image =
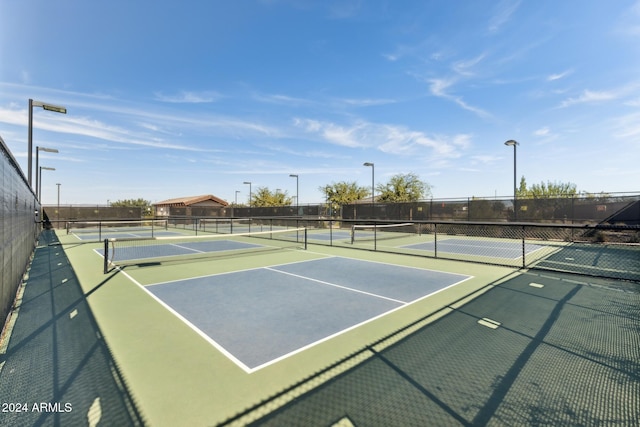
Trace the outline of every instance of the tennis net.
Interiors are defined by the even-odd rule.
[[[421,234],[420,224],[410,223],[393,223],[389,224],[353,224],[351,230],[351,243],[381,240],[387,239],[400,238]]]
[[[174,236],[147,238],[112,238],[104,240],[104,247],[100,252],[104,257],[104,274],[108,273],[113,268],[130,265],[154,265],[172,261],[181,261],[203,259],[222,256],[235,256],[245,253],[264,252],[278,250],[307,249],[307,235],[306,228],[292,229],[244,233],[203,235],[195,236]]]
[[[104,237],[110,236],[113,237],[151,237],[156,230],[167,230],[168,224],[167,219],[148,219],[146,220],[109,220],[87,221],[68,221],[65,226],[67,234],[73,234],[84,240],[97,240],[102,241]]]
[[[221,219],[215,218],[200,218],[198,221],[198,225],[197,230],[204,232],[220,234],[228,234],[245,233],[255,231],[267,231],[260,228],[249,218],[244,219],[232,218],[227,219],[225,218]]]

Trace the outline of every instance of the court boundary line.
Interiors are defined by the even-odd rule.
[[[370,296],[395,302],[402,304],[407,304],[410,302],[399,300],[368,292],[352,288],[321,280],[284,271],[278,270],[274,268],[270,267],[262,267],[264,269],[291,276],[305,280],[345,290],[352,292],[359,293]]]
[[[454,275],[471,278],[476,277],[471,275],[459,273],[455,273],[447,271],[421,267],[417,266],[412,266],[381,261],[371,260],[349,257],[338,255],[331,255],[308,250],[304,252],[307,253],[323,256],[320,258],[316,258],[298,261],[294,261],[283,263],[270,265],[267,267],[277,267],[287,265],[297,264],[317,261],[323,259],[338,258],[381,264],[396,267],[401,267]],[[201,278],[212,277],[220,275],[232,274],[237,272],[250,271],[258,269],[265,268],[264,266],[259,266],[243,269],[203,275],[160,282],[150,283],[142,286],[151,286]],[[103,257],[98,251],[98,249],[94,249],[94,250],[98,256]]]
[[[130,280],[137,286],[143,290],[146,294],[150,296],[171,314],[203,338],[217,350],[221,352],[226,357],[247,373],[251,373],[251,369],[220,344],[214,340],[207,334],[178,312],[165,302],[150,291],[143,285],[136,280],[130,275],[118,267],[116,267],[117,270]]]
[[[151,292],[147,287],[156,285],[196,279],[263,269],[271,269],[267,267],[258,267],[184,279],[180,279],[147,285],[143,285],[118,266],[114,268],[139,287],[169,312],[191,329],[247,374],[251,374],[271,365],[309,349],[324,342],[388,315],[460,284],[475,277],[474,276],[417,267],[345,257],[322,254],[325,258],[316,258],[311,260],[297,261],[270,266],[274,267],[333,258],[341,258],[406,268],[447,274],[461,277],[463,279],[409,302],[393,301],[400,303],[398,307],[386,311],[312,342],[252,368],[247,366],[224,347],[186,318],[161,299]],[[94,251],[98,256],[103,257],[95,248]],[[274,270],[279,273],[287,273],[282,271]],[[349,290],[358,291],[353,289],[345,288]]]
[[[250,369],[252,370],[247,373],[252,373],[283,360],[296,354],[355,329],[369,323],[395,312],[410,306],[439,293],[454,286],[456,286],[474,277],[475,276],[466,276],[466,278],[442,288],[409,302],[402,304],[399,306],[346,328],[336,332],[321,339],[312,342],[306,345],[263,364]],[[431,272],[435,270],[427,270]]]
[[[243,269],[203,275],[180,279],[176,279],[162,282],[158,282],[149,284],[142,286],[153,286],[172,283],[177,282],[188,280],[205,278],[242,272],[256,270],[261,269],[266,267],[263,266],[256,267],[252,267]],[[277,264],[270,265],[269,267],[275,267],[294,264],[322,259],[323,258],[316,258],[312,260],[294,261],[285,263]],[[326,255],[326,258],[333,258],[337,256],[331,255]]]

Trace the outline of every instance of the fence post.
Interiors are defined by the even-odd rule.
[[[525,225],[522,225],[522,268],[525,268],[526,264],[525,255],[526,254],[525,245],[526,232]]]

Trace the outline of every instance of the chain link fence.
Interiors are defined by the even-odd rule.
[[[281,216],[283,217],[215,218],[177,217],[168,219],[167,225],[168,229],[188,230],[192,235],[212,233],[230,234],[257,231],[268,231],[306,227],[308,232],[308,243],[429,258],[444,259],[519,268],[533,268],[566,272],[592,276],[640,281],[640,225],[619,225],[599,224],[593,225],[498,222],[424,221],[338,220]]]
[[[567,272],[595,276],[640,281],[640,226],[610,225],[575,225],[524,223],[489,223],[450,221],[416,221],[412,222],[371,220],[363,221],[344,220],[334,221],[303,219],[291,219],[292,226],[306,226],[309,230],[309,243],[433,258],[472,262],[520,268],[534,268]]]
[[[37,200],[19,166],[2,139],[0,137],[0,175],[2,182],[0,193],[1,198],[0,213],[0,259],[2,268],[0,270],[0,318],[3,324],[9,312],[21,279],[24,274],[41,228],[37,222],[38,218],[36,212],[40,210]]]
[[[427,201],[400,203],[362,203],[348,204],[340,207],[341,219],[418,220],[436,220],[477,221],[481,222],[508,221],[558,223],[572,224],[577,223],[623,223],[627,225],[640,225],[640,194],[612,193],[608,195],[594,196],[582,196],[551,198],[531,198],[517,199],[514,207],[514,199],[483,199],[479,198],[457,199],[435,199]]]
[[[134,219],[140,219],[146,216],[153,216],[152,210],[145,212],[142,207],[134,206],[121,207],[98,205],[44,205],[43,210],[54,228],[59,229],[63,229],[68,228],[68,222],[96,221],[105,220]]]

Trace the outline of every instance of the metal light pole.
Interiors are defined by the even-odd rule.
[[[55,105],[29,99],[29,103],[28,130],[28,183],[30,187],[32,183],[32,156],[33,146],[32,142],[33,128],[33,107],[41,107],[45,110],[66,114],[68,110],[64,107]]]
[[[59,225],[59,219],[60,201],[60,189],[61,183],[56,183],[57,187],[57,211],[56,220],[58,227]]]
[[[520,144],[516,141],[514,140],[509,140],[504,143],[507,146],[513,146],[514,152],[513,150],[514,156],[514,169],[513,167],[514,173],[513,179],[514,191],[514,198],[513,202],[514,214],[514,220],[518,219],[517,218],[517,194],[516,161],[516,147]]]
[[[249,185],[249,216],[251,216],[252,198],[252,184],[250,181],[246,181],[242,183],[248,185]]]
[[[299,176],[296,174],[291,174],[288,176],[296,178],[296,215],[299,215]]]
[[[366,162],[362,165],[368,167],[370,166],[372,169],[372,182],[371,189],[372,187],[371,200],[371,216],[373,219],[375,215],[374,211],[375,207],[374,205],[375,203],[374,196],[374,169],[375,171],[374,163],[368,162]]]
[[[40,181],[41,183],[42,175],[41,177],[42,171],[43,170],[48,170],[55,171],[55,168],[41,166],[40,165],[38,174],[39,174]],[[39,202],[41,199],[41,187],[40,189],[40,194],[37,195]]]
[[[37,146],[36,149],[36,171],[38,171],[39,163],[39,152],[41,151],[54,153],[58,153],[60,152],[56,149],[41,147]],[[36,174],[35,190],[36,194],[40,194],[39,187],[39,174]]]
[[[234,203],[237,207],[237,201],[238,193],[240,193],[240,191],[239,190],[235,190],[235,203]]]

